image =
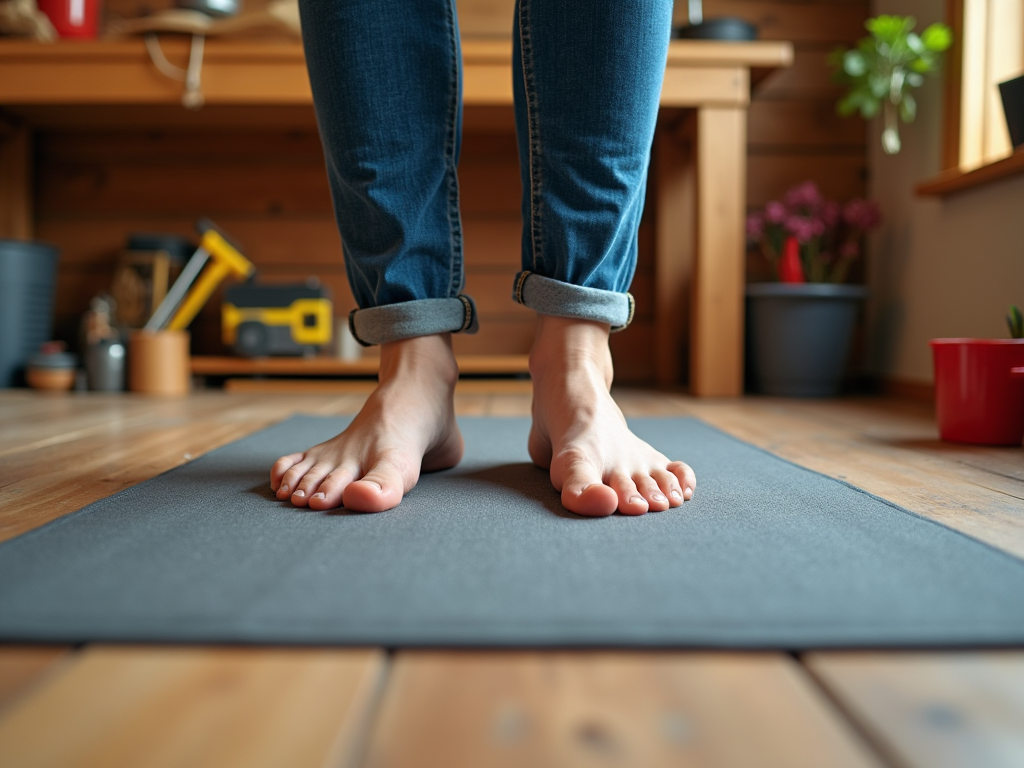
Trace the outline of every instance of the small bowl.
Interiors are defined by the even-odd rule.
[[[63,352],[44,352],[36,355],[31,358],[26,370],[26,380],[30,387],[40,390],[53,391],[67,391],[75,387],[77,360],[74,355]]]

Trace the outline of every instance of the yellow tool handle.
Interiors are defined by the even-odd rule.
[[[184,301],[175,313],[167,327],[171,330],[185,330],[218,286],[232,271],[231,267],[221,262],[215,262],[208,265],[201,275]]]

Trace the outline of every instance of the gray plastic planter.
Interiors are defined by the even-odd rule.
[[[746,286],[748,363],[756,390],[768,395],[799,397],[828,397],[838,395],[847,361],[852,334],[860,303],[867,295],[866,287],[853,285],[760,283]]]
[[[0,239],[0,388],[5,388],[21,382],[25,365],[41,344],[52,337],[53,308],[58,250],[52,246],[41,243]]]

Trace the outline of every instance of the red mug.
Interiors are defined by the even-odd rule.
[[[933,352],[935,376],[936,412],[941,438],[946,441],[993,445],[1020,445],[1024,439],[1024,339],[954,339],[934,339],[929,342]]]
[[[97,39],[100,13],[100,0],[37,0],[38,7],[50,20],[58,34],[62,38],[91,39]]]

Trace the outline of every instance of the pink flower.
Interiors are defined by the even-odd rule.
[[[881,221],[881,215],[877,203],[861,199],[854,199],[847,203],[843,211],[843,219],[849,225],[863,231],[868,231],[878,225]]]
[[[762,214],[758,213],[751,213],[746,220],[746,233],[748,241],[758,241],[762,237],[764,230],[764,218]]]
[[[829,200],[823,204],[820,214],[826,228],[830,229],[834,228],[839,221],[841,216],[841,207],[838,202]]]
[[[746,233],[749,242],[763,241],[765,256],[771,261],[779,259],[780,254],[775,253],[780,240],[787,242],[790,250],[798,249],[808,262],[810,279],[828,281],[844,281],[849,263],[862,255],[862,234],[878,226],[881,220],[880,210],[875,202],[857,198],[845,203],[825,199],[817,185],[812,181],[806,181],[788,190],[781,201],[775,200],[768,202],[762,210],[750,212],[746,220]]]
[[[766,204],[764,211],[764,218],[767,223],[772,224],[779,224],[783,222],[786,217],[786,210],[784,205],[777,201],[771,201]]]
[[[806,181],[788,190],[784,197],[784,203],[792,209],[803,208],[816,208],[823,203],[823,198],[819,189],[813,181]]]
[[[785,228],[801,243],[806,243],[812,239],[815,235],[815,221],[802,216],[789,216],[785,222]]]

